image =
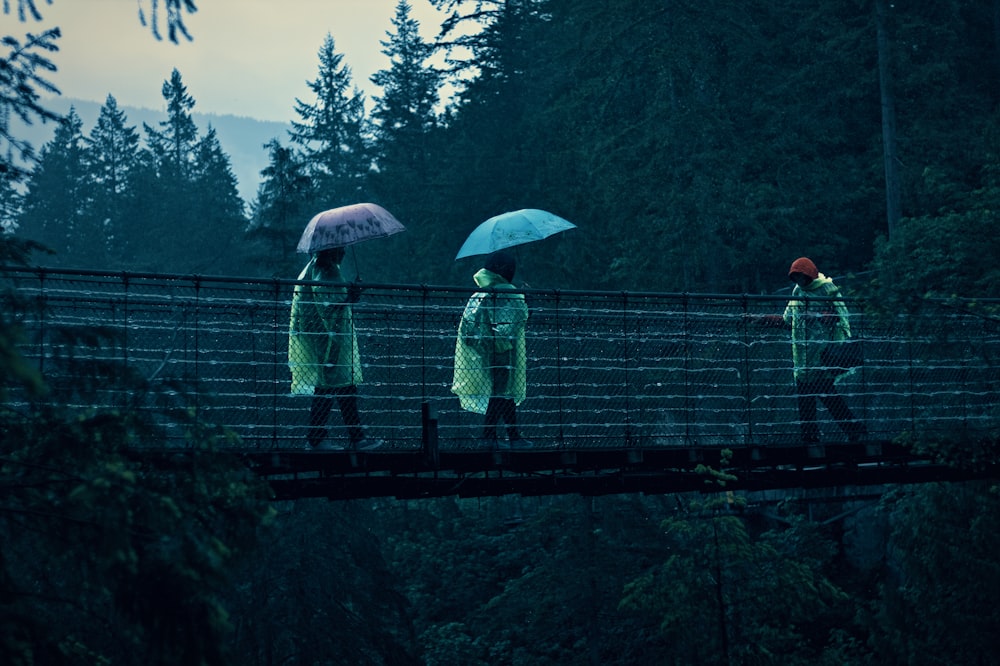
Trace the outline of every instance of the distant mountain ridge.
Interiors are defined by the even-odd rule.
[[[263,145],[276,138],[286,145],[290,123],[260,120],[243,116],[212,114],[193,112],[192,117],[199,131],[199,137],[204,136],[210,126],[214,128],[223,151],[230,157],[232,170],[238,181],[239,194],[248,205],[254,200],[260,180],[260,171],[268,165],[268,154]],[[61,114],[66,114],[72,106],[83,123],[82,133],[86,136],[93,130],[103,104],[86,100],[60,97],[43,101],[45,107]],[[157,129],[158,124],[166,119],[166,112],[145,108],[124,106],[119,104],[119,109],[126,115],[127,126],[135,126],[144,141],[143,122]],[[55,129],[55,123],[24,125],[17,122],[14,128],[15,134],[30,141],[36,151],[52,139]]]

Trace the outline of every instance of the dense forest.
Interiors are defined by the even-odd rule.
[[[109,93],[94,128],[46,110],[39,95],[58,59],[59,30],[4,36],[0,68],[0,264],[294,278],[304,261],[294,246],[313,213],[348,203],[373,200],[391,211],[409,231],[356,249],[366,281],[465,285],[472,266],[453,257],[471,227],[500,212],[526,207],[547,209],[576,223],[577,230],[519,250],[523,278],[534,287],[728,293],[768,292],[783,286],[790,260],[808,254],[830,275],[858,274],[854,289],[880,305],[915,308],[925,295],[998,298],[1000,239],[994,229],[1000,198],[1000,0],[886,2],[562,0],[429,0],[449,16],[432,44],[421,39],[406,0],[400,0],[383,46],[392,64],[372,78],[382,93],[365,101],[331,33],[319,48],[311,99],[291,100],[292,130],[271,142],[254,201],[241,201],[229,159],[211,127],[197,128],[181,71],[160,83],[168,114],[162,124],[135,127]],[[607,664],[996,664],[1000,498],[995,483],[903,487],[867,500],[821,506],[727,495],[269,502],[268,490],[215,445],[232,435],[193,418],[187,424],[196,464],[181,467],[136,456],[131,443],[156,441],[159,426],[148,415],[70,409],[104,382],[125,383],[139,396],[158,390],[113,364],[76,368],[78,383],[65,387],[19,356],[18,295],[5,288],[0,326],[0,664]],[[59,123],[52,141],[33,147],[10,132],[12,118]],[[67,394],[66,408],[15,409],[5,399],[10,395]],[[163,6],[168,38],[176,37],[194,0],[149,1]],[[963,443],[934,442],[952,461],[995,454],[995,439],[968,451]],[[189,418],[182,392],[154,396],[173,420]],[[26,26],[44,6],[31,0],[15,3]],[[97,329],[76,333],[80,346],[109,343]],[[444,52],[447,70],[427,64]]]

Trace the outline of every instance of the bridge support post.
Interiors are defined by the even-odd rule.
[[[429,402],[424,401],[421,406],[422,428],[422,451],[427,464],[436,470],[440,464],[438,433],[438,420],[436,412]]]

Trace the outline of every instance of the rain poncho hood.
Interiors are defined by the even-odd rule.
[[[514,286],[501,276],[484,268],[478,271],[473,278],[478,287],[493,290],[477,292],[470,297],[460,321],[455,352],[454,378],[451,390],[458,396],[463,409],[484,415],[491,396],[507,397],[519,404],[526,398],[526,355],[525,328],[529,313],[523,294],[514,292]],[[493,366],[507,359],[511,363],[507,386],[493,386]]]
[[[316,388],[337,388],[356,385],[362,381],[360,357],[351,308],[347,301],[347,287],[327,284],[299,284],[294,287],[289,330],[288,361],[292,377],[291,390],[292,395],[312,395]],[[321,267],[314,256],[301,272],[298,279],[322,282],[337,282],[341,280],[340,266]]]
[[[795,379],[801,382],[817,380],[819,374],[825,372],[821,358],[824,348],[830,344],[844,341],[851,337],[848,309],[842,300],[824,301],[804,300],[815,298],[839,298],[840,292],[831,279],[818,272],[818,277],[804,287],[796,285],[792,292],[792,296],[783,313],[784,321],[791,326],[792,352]]]

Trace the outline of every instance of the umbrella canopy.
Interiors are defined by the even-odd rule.
[[[385,209],[373,203],[359,203],[328,210],[315,215],[307,225],[297,246],[297,251],[301,253],[314,253],[334,247],[344,247],[366,240],[388,236],[406,230],[403,225]]]
[[[491,253],[495,251],[543,239],[556,233],[577,227],[564,219],[546,211],[537,209],[522,209],[515,211],[507,212],[488,219],[471,232],[456,256],[456,260],[465,257]]]

